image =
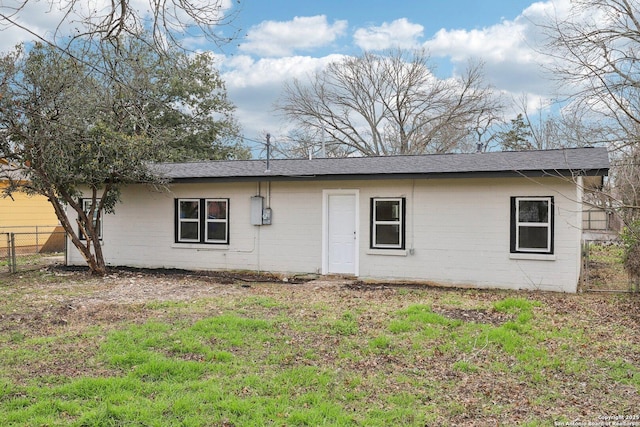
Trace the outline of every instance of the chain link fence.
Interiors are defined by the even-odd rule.
[[[39,226],[37,227],[16,227],[0,229],[0,272],[14,273],[21,271],[40,268],[47,265],[56,264],[64,264],[66,257],[66,234],[61,226]]]
[[[624,250],[620,241],[616,240],[584,240],[582,253],[583,257],[582,289],[586,291],[603,292],[637,292],[638,290],[624,268]]]

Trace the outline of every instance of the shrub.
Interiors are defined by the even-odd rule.
[[[624,246],[624,259],[623,261],[625,269],[632,279],[637,290],[640,279],[640,220],[635,220],[623,229],[621,236]]]

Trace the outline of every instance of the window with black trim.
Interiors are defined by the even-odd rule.
[[[405,198],[371,198],[371,216],[370,247],[377,249],[404,249],[405,245]]]
[[[176,199],[175,213],[176,218],[175,241],[179,243],[229,244],[229,199],[208,199],[186,198],[184,199]]]
[[[79,201],[85,214],[89,215],[92,203],[93,203],[93,199],[87,198],[81,198]],[[94,227],[96,226],[98,214],[98,209],[96,209],[93,214],[93,223]],[[86,240],[86,238],[83,231],[79,228],[78,232],[78,236],[80,240]],[[98,232],[98,236],[101,241],[102,238],[102,222],[101,220]],[[95,199],[96,206],[100,204],[101,199]],[[104,217],[101,215],[101,219]]]
[[[554,250],[554,223],[553,196],[547,197],[511,197],[511,253],[533,253],[552,254]]]

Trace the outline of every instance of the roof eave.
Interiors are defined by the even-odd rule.
[[[235,182],[282,181],[328,181],[351,180],[385,180],[420,179],[444,179],[477,178],[544,177],[564,177],[589,176],[608,176],[608,168],[600,168],[598,169],[588,169],[572,170],[568,169],[558,170],[525,170],[503,171],[478,171],[454,172],[408,173],[342,174],[320,174],[298,175],[267,174],[259,175],[212,177],[181,177],[169,178],[170,182],[179,183]]]

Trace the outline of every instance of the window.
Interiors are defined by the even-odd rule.
[[[206,222],[206,232],[205,241],[208,243],[227,243],[228,227],[228,221],[227,212],[228,200],[209,199],[204,202],[206,202],[207,215]]]
[[[85,213],[85,214],[89,215],[93,199],[84,198],[79,200]],[[96,209],[93,214],[93,224],[95,228],[98,218],[98,210]],[[78,235],[81,240],[86,240],[85,236],[81,229],[79,229]],[[101,220],[98,232],[99,239],[102,239],[102,222]],[[96,207],[100,203],[101,199],[95,199]],[[102,214],[101,217],[102,220]]]
[[[200,199],[183,199],[178,201],[178,231],[177,242],[200,242]]]
[[[553,197],[512,197],[511,202],[511,252],[514,253],[522,252],[527,253],[540,253],[553,254]]]
[[[371,248],[386,249],[404,249],[405,245],[405,198],[373,198],[371,201]]]
[[[229,199],[176,199],[176,242],[181,243],[198,243],[221,244],[228,244],[229,240],[229,226],[228,215]]]

